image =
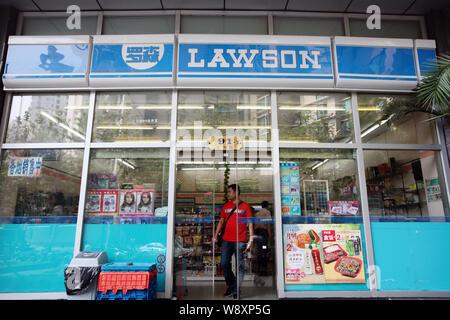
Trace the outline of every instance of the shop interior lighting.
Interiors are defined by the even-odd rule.
[[[129,161],[125,160],[119,158],[118,160],[117,158],[117,161],[130,168],[134,170],[135,169],[137,168],[132,164]]]
[[[96,109],[105,110],[131,110],[134,108],[130,106],[113,105],[107,106],[109,105],[101,105],[96,107],[98,108]]]
[[[250,110],[254,109],[265,110],[270,110],[271,108],[271,106],[267,106],[249,105],[239,105],[235,108],[241,110]]]
[[[73,110],[88,109],[89,109],[89,106],[87,105],[71,105],[64,107],[64,109]]]
[[[326,159],[322,161],[312,167],[312,170],[314,170],[321,166],[330,160],[328,159]]]
[[[252,125],[244,126],[235,126],[231,125],[229,126],[217,126],[217,129],[271,129],[271,126],[250,126]]]
[[[53,122],[57,124],[61,127],[63,128],[84,140],[85,140],[85,136],[71,128],[57,120],[57,119],[53,117],[47,113],[43,111],[41,111],[41,114]]]
[[[96,129],[111,130],[153,130],[154,128],[150,126],[144,126],[132,125],[128,126],[124,125],[118,125],[116,126],[97,126]]]
[[[358,110],[361,111],[380,111],[380,109],[376,107],[358,107]]]
[[[137,106],[136,109],[143,110],[168,110],[172,109],[172,106],[170,105],[140,105],[142,106]]]
[[[361,134],[361,138],[364,137],[375,130],[383,125],[393,117],[393,115],[392,115],[388,118],[382,121],[378,124],[376,124]]]
[[[206,109],[206,108],[210,109],[214,109],[214,105],[179,105],[178,108],[179,109],[199,110]]]
[[[310,111],[345,111],[346,109],[342,107],[325,107],[315,106],[317,107],[311,106],[281,106],[280,105],[279,110],[291,110]]]

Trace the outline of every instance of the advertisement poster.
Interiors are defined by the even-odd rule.
[[[12,157],[10,160],[8,170],[8,176],[23,177],[38,177],[41,175],[42,157]]]
[[[328,201],[328,213],[331,215],[346,215],[354,216],[358,215],[359,211],[359,201]]]
[[[281,203],[282,215],[287,216],[297,215],[301,215],[300,196],[300,186],[299,165],[298,163],[284,162],[280,162],[280,175],[281,197]]]
[[[338,283],[365,283],[365,276],[361,233],[359,224],[285,224],[283,228],[285,275],[285,284],[315,284]]]
[[[120,190],[120,202],[119,213],[121,217],[132,217],[153,216],[154,206],[154,190]]]
[[[118,206],[117,204],[118,194],[118,190],[89,190],[87,193],[86,208],[86,212],[90,213],[107,214],[113,214],[117,213]]]

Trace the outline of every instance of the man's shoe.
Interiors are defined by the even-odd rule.
[[[226,292],[224,294],[225,297],[231,296],[232,294],[233,289],[231,288],[227,288]]]
[[[237,294],[233,294],[233,300],[238,300],[238,295]]]

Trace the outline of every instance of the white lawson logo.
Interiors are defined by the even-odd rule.
[[[140,70],[144,70],[152,68],[160,62],[164,54],[164,44],[129,44],[122,46],[122,57],[125,63],[129,66],[134,69]]]
[[[214,48],[213,50],[214,56],[206,64],[204,59],[197,57],[198,52],[198,48],[189,48],[188,51],[190,59],[187,66],[191,68],[204,68],[205,64],[209,68],[217,68],[218,66],[222,68],[253,68],[255,57],[260,56],[260,60],[262,57],[262,66],[265,68],[279,68],[277,67],[292,69],[298,68],[303,69],[308,69],[311,67],[314,69],[321,69],[319,62],[320,51],[310,51],[302,50],[298,51],[294,50],[263,50],[253,49],[249,50],[245,49],[237,49],[237,53],[235,49],[230,49]],[[280,58],[280,62],[279,64],[278,58]]]

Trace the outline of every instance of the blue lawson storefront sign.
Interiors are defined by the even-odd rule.
[[[204,84],[207,77],[210,86],[234,86],[238,84],[251,82],[254,87],[275,85],[281,86],[332,87],[333,83],[333,72],[331,54],[331,43],[329,38],[319,37],[314,38],[304,37],[304,41],[299,37],[281,37],[282,41],[275,41],[273,37],[258,38],[251,40],[249,37],[247,42],[227,43],[233,41],[226,37],[214,37],[213,43],[205,43],[211,39],[192,35],[186,36],[180,35],[177,82],[178,85],[195,86]]]
[[[89,77],[89,84],[94,87],[116,86],[125,87],[167,86],[173,84],[172,80],[173,74],[173,56],[174,36],[152,36],[151,38],[140,36],[129,36],[123,39],[119,37],[94,36],[91,70]]]
[[[7,88],[49,87],[83,87],[87,86],[88,59],[90,50],[90,40],[89,36],[58,37],[36,37],[10,37],[7,58],[5,66],[5,72],[3,76],[3,82]]]
[[[412,89],[416,86],[418,79],[416,72],[413,40],[403,39],[380,39],[352,37],[335,37],[336,62],[337,66],[336,75],[336,83],[337,87],[345,88],[372,89]]]
[[[179,35],[177,49],[174,35],[129,35],[123,36],[33,37],[10,37],[5,73],[2,78],[6,89],[35,88],[149,88],[177,86],[181,88],[291,88],[330,89],[334,88],[365,89],[411,90],[416,86],[419,79],[425,72],[425,63],[435,58],[435,42],[428,40],[388,39],[346,37],[323,37],[271,36],[235,36],[231,37],[220,35]]]

